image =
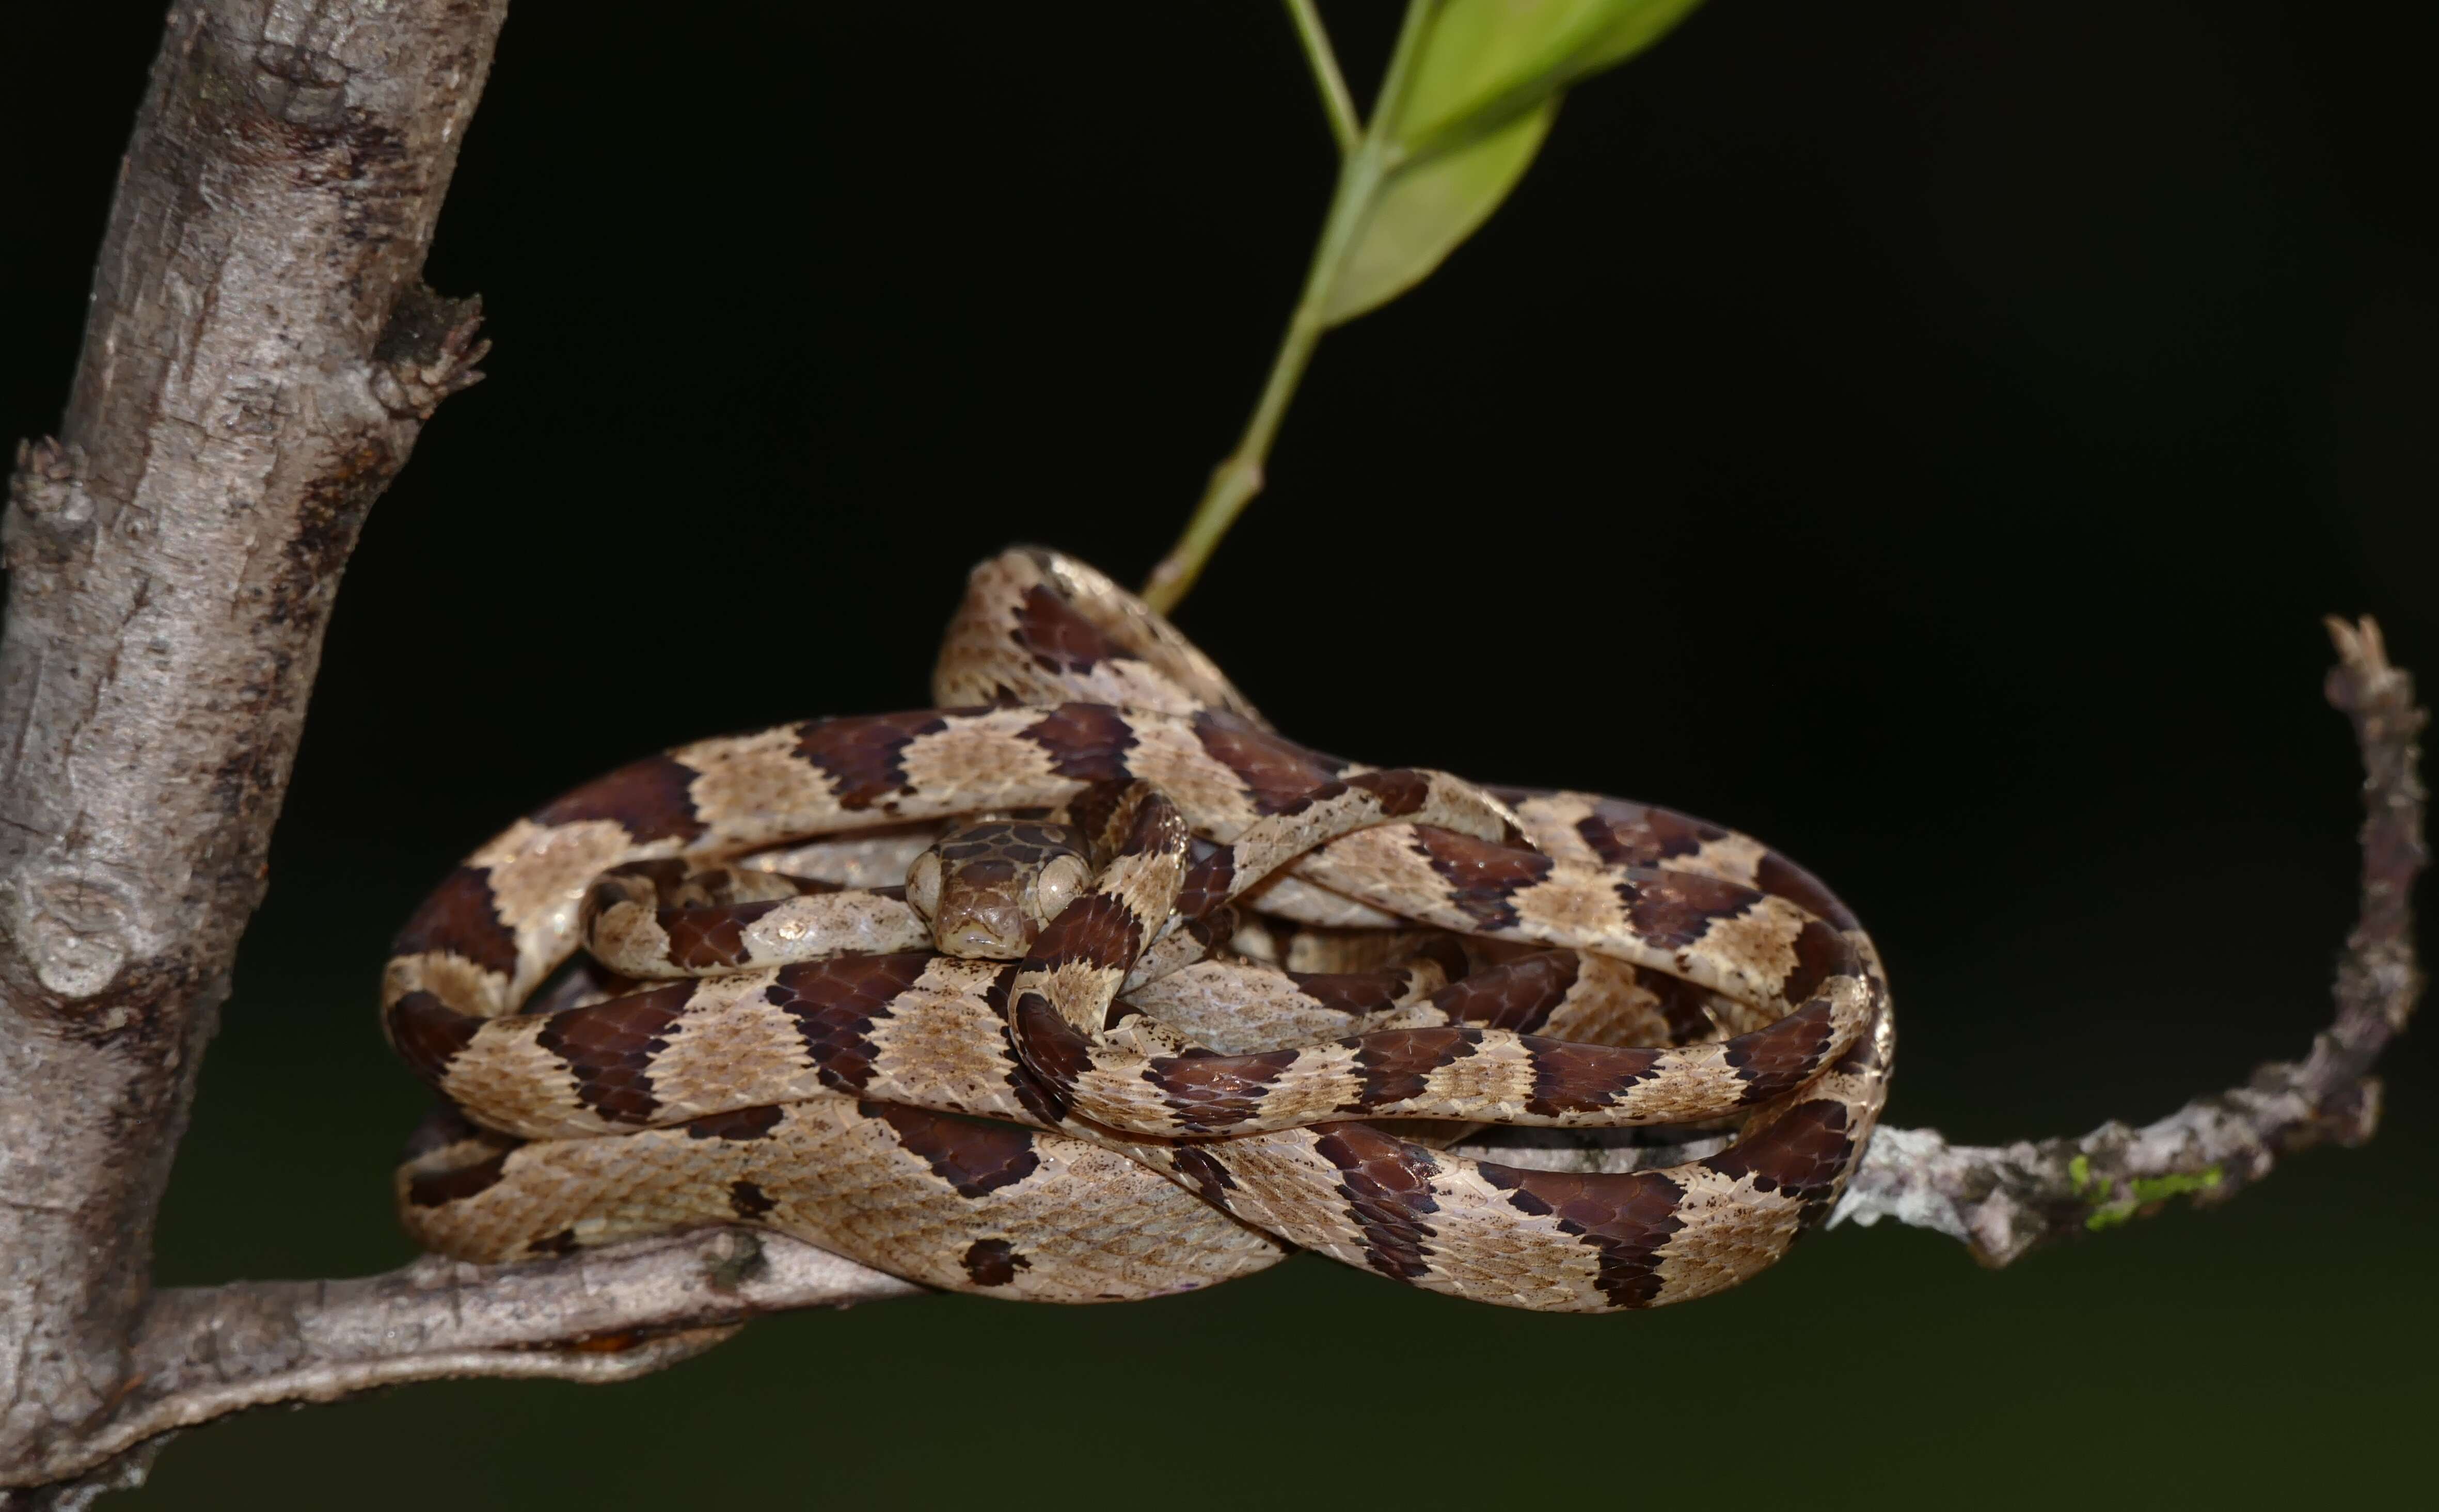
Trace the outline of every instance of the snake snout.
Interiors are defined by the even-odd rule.
[[[935,946],[946,954],[971,959],[1022,959],[1031,946],[1034,932],[1019,908],[996,900],[979,901],[971,906],[961,906],[954,899],[942,907],[934,926]]]
[[[1013,959],[1023,955],[1022,942],[1011,942],[990,932],[979,929],[970,929],[957,934],[952,940],[941,942],[948,952],[969,958]]]

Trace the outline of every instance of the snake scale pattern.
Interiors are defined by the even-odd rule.
[[[978,566],[944,641],[930,710],[812,720],[698,742],[631,764],[549,803],[476,850],[406,922],[383,974],[383,1026],[396,1051],[446,1102],[418,1133],[396,1180],[405,1226],[426,1248],[475,1261],[524,1259],[706,1223],[757,1224],[940,1289],[1060,1303],[1150,1298],[1249,1274],[1304,1248],[1436,1292],[1537,1310],[1603,1311],[1699,1298],[1757,1273],[1835,1201],[1883,1106],[1895,1031],[1878,954],[1846,908],[1814,878],[1754,840],[1670,810],[1592,794],[1479,787],[1440,772],[1349,764],[1288,741],[1172,626],[1080,561],[1022,547]],[[1463,1144],[1486,1126],[1629,1130],[1647,1163],[1599,1174]]]

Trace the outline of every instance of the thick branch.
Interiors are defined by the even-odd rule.
[[[4,529],[10,598],[0,644],[0,1485],[16,1483],[132,1388],[128,1344],[145,1303],[152,1219],[243,924],[260,898],[269,833],[284,792],[337,578],[371,503],[402,464],[431,407],[473,378],[472,307],[435,299],[418,281],[443,192],[484,78],[507,0],[187,0],[174,7],[131,143],[98,266],[83,348],[60,438],[22,447]]]
[[[81,1474],[160,1435],[247,1408],[280,1402],[322,1402],[374,1387],[457,1377],[544,1378],[604,1383],[650,1373],[718,1343],[755,1314],[912,1294],[922,1289],[781,1236],[716,1230],[624,1245],[530,1265],[481,1267],[429,1256],[384,1275],[347,1281],[253,1283],[169,1291],[156,1298],[135,1347],[131,1386],[104,1422],[78,1440],[57,1444],[33,1477],[51,1481]]]

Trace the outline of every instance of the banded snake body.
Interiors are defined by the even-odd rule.
[[[1281,738],[1199,649],[1107,578],[1062,555],[1020,547],[977,567],[941,650],[931,710],[812,720],[698,742],[631,764],[549,803],[479,848],[406,922],[383,975],[383,1025],[396,1050],[451,1106],[419,1130],[396,1181],[405,1227],[426,1248],[475,1261],[533,1257],[706,1223],[758,1224],[933,1287],[1050,1302],[1125,1301],[1208,1286],[1309,1249],[1431,1290],[1519,1307],[1598,1312],[1705,1296],[1764,1270],[1837,1200],[1885,1101],[1894,1027],[1877,952],[1844,906],[1811,876],[1748,837],[1669,810],[1585,793],[1483,788],[1442,773],[1343,763]],[[1651,1130],[1650,1165],[1599,1173],[1451,1147],[1486,1124]]]

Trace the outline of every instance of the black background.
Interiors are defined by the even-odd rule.
[[[1514,200],[1415,294],[1327,338],[1252,508],[1179,618],[1289,733],[1348,756],[1660,799],[1756,831],[1830,878],[1871,923],[1891,963],[1904,1033],[1891,1121],[1990,1141],[2150,1118],[2307,1044],[2352,905],[2357,770],[2343,723],[2320,703],[2323,612],[2377,614],[2400,663],[2436,674],[2430,23],[2360,7],[2209,4],[1821,6],[1718,0],[1649,56],[1578,91]],[[1297,285],[1332,171],[1321,118],[1276,7],[579,6],[522,0],[465,149],[428,278],[488,300],[490,380],[444,407],[372,520],[340,601],[272,873],[161,1227],[164,1282],[358,1272],[401,1262],[385,1169],[422,1096],[381,1050],[370,1000],[383,941],[423,887],[514,812],[623,757],[718,729],[921,703],[930,651],[968,564],[1015,539],[1059,544],[1133,581],[1165,549],[1244,417]],[[1170,1505],[1679,1501],[2280,1503],[2419,1482],[2434,1389],[2434,1060],[2427,1037],[2392,1058],[2390,1123],[2369,1150],[2308,1154],[2224,1210],[2177,1214],[1991,1275],[1925,1233],[1838,1230],[1737,1293],[1647,1317],[1547,1319],[1446,1302],[1309,1257],[1202,1297],[1092,1310],[941,1298],[776,1320],[678,1372],[618,1389],[454,1383],[211,1428],[169,1450],[152,1505],[639,1506],[706,1495],[805,1504],[1130,1498]],[[7,434],[55,425],[116,162],[158,31],[158,6],[113,0],[12,18],[0,287]],[[1332,7],[1360,92],[1387,46],[1390,7]]]

